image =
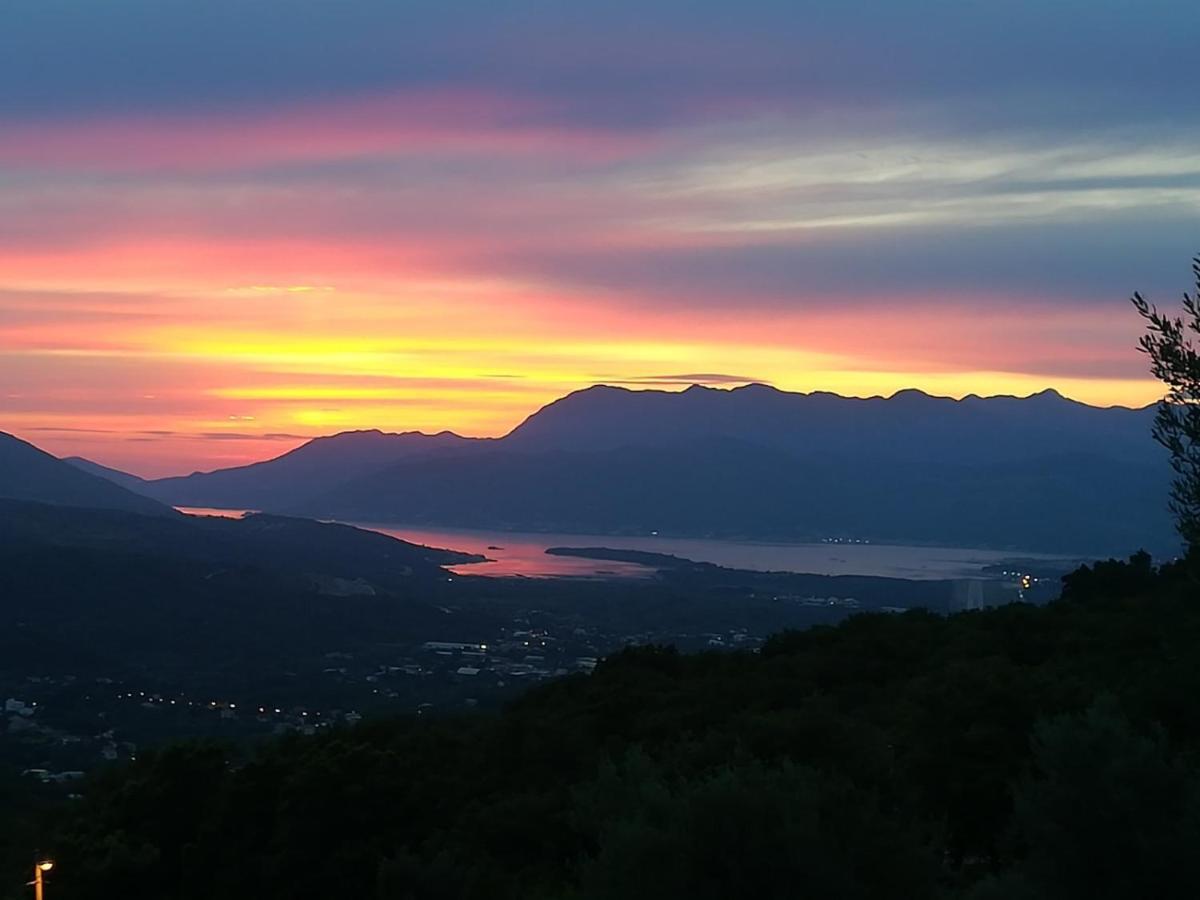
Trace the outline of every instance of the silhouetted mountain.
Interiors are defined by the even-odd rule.
[[[450,432],[428,435],[416,432],[395,434],[373,430],[349,432],[315,439],[275,459],[239,467],[148,482],[138,490],[178,506],[281,510],[301,507],[312,496],[330,491],[340,484],[408,458],[488,442],[464,438]]]
[[[694,386],[680,393],[596,386],[570,394],[533,414],[503,441],[508,449],[593,451],[628,446],[669,446],[716,438],[734,439],[807,457],[831,456],[931,463],[978,464],[1075,453],[1094,453],[1129,462],[1152,462],[1162,458],[1149,438],[1153,409],[1098,408],[1067,399],[1051,389],[1025,398],[969,396],[961,400],[931,396],[917,390],[903,390],[888,398],[848,398],[827,392],[791,393],[758,384],[728,390]]]
[[[11,435],[0,432],[0,498],[28,501],[64,506],[120,510],[155,516],[175,515],[173,511],[160,503],[113,483],[112,479],[99,477],[79,469]]]
[[[144,493],[148,491],[148,481],[138,476],[116,469],[102,465],[83,457],[65,457],[62,461],[92,475],[102,478],[139,493]]]
[[[831,536],[851,536],[875,540],[1034,549],[1084,553],[1111,553],[1132,546],[1175,546],[1166,503],[1168,473],[1163,466],[1145,466],[1085,455],[977,465],[871,464],[829,457],[803,460],[787,453],[732,441],[706,441],[678,447],[626,448],[596,452],[492,453],[472,457],[425,457],[366,476],[312,502],[308,512],[347,520],[378,521],[390,516],[409,523],[545,532],[663,534],[734,538],[811,540]]]
[[[473,441],[446,434],[434,436],[355,433],[320,439],[276,460],[232,470],[149,483],[143,490],[176,505],[245,507],[350,520],[524,530],[804,539],[832,536],[1083,552],[1122,552],[1142,544],[1168,549],[1176,546],[1166,504],[1169,473],[1163,454],[1149,434],[1154,409],[1096,408],[1047,391],[1029,397],[937,398],[912,389],[887,398],[853,399],[827,393],[798,394],[752,385],[731,390],[694,387],[679,393],[598,386],[571,394],[538,411],[502,440]]]

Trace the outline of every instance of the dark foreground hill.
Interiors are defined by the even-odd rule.
[[[288,738],[244,755],[218,745],[189,745],[152,753],[85,786],[84,799],[46,824],[40,845],[57,853],[56,887],[71,898],[274,898],[617,898],[639,900],[820,897],[1104,900],[1193,898],[1200,886],[1193,850],[1200,838],[1200,721],[1194,700],[1200,688],[1200,616],[1191,579],[1177,567],[1159,574],[1142,558],[1071,575],[1063,600],[1042,609],[1021,605],[948,617],[919,614],[858,616],[837,627],[781,634],[757,653],[682,655],[665,648],[629,649],[603,662],[592,676],[569,677],[532,692],[497,716],[381,721],[312,738]]]
[[[1167,506],[1169,472],[1149,432],[1153,409],[1094,408],[1049,391],[1029,397],[940,398],[909,390],[887,398],[855,399],[824,393],[798,394],[753,384],[733,391],[694,387],[679,394],[596,386],[549,404],[500,440],[474,441],[453,435],[350,433],[318,439],[275,460],[240,468],[144,483],[135,489],[174,505],[246,508],[348,520],[549,532],[659,534],[797,540],[843,537],[1107,555],[1143,544],[1169,552],[1177,546]]]
[[[0,500],[0,674],[66,672],[82,675],[125,676],[135,672],[197,686],[231,677],[242,683],[279,674],[296,660],[339,647],[378,641],[380,634],[423,640],[451,635],[459,623],[423,599],[430,584],[446,579],[442,565],[473,560],[469,554],[418,546],[345,526],[262,515],[239,520],[179,515],[166,519],[110,510],[75,509]]]
[[[62,509],[47,504],[0,500],[0,536],[9,550],[26,545],[122,552],[235,566],[246,565],[281,571],[306,571],[312,574],[371,580],[387,585],[443,575],[440,566],[479,561],[478,555],[417,545],[375,532],[337,524],[255,513],[241,518],[172,515],[167,521],[117,510]]]

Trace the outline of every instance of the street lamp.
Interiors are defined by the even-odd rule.
[[[54,866],[53,860],[45,859],[35,864],[34,873],[34,880],[32,883],[35,888],[35,900],[43,900],[44,894],[44,873],[49,872]]]

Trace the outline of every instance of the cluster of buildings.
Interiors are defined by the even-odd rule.
[[[46,707],[35,700],[9,697],[3,702],[3,716],[0,720],[0,739],[7,758],[24,766],[21,770],[25,776],[37,778],[44,783],[64,784],[82,777],[86,766],[100,762],[136,757],[136,744],[117,740],[113,730],[105,729],[97,733],[78,734],[61,724],[50,724],[46,716]]]
[[[267,702],[267,696],[251,699],[144,688],[106,677],[77,680],[72,676],[28,678],[0,687],[15,694],[4,701],[0,729],[0,757],[46,783],[66,783],[99,763],[136,758],[138,742],[154,744],[171,735],[218,735],[233,737],[290,731],[312,735],[325,728],[357,724],[364,716],[402,713],[433,714],[492,704],[533,683],[566,675],[592,673],[607,650],[629,644],[674,643],[684,649],[741,649],[753,647],[759,640],[743,628],[720,633],[666,635],[657,633],[613,634],[550,614],[522,613],[496,636],[482,640],[433,640],[325,653],[304,671],[285,673],[290,701]],[[794,598],[799,602],[828,602],[837,598]]]
[[[494,643],[432,641],[424,643],[421,648],[425,667],[422,671],[449,674],[458,679],[481,679],[492,682],[498,687],[505,687],[511,682],[537,680],[565,675],[574,672],[590,672],[598,662],[596,655],[576,655],[547,629],[526,627],[515,629]],[[588,636],[586,631],[578,637]]]

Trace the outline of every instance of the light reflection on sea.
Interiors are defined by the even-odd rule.
[[[418,544],[485,555],[489,561],[448,567],[457,574],[534,577],[645,577],[653,571],[637,564],[547,555],[546,547],[603,547],[663,553],[735,568],[763,571],[786,571],[830,575],[869,575],[923,580],[980,577],[985,567],[1016,557],[1054,562],[1063,558],[1049,555],[988,550],[882,544],[781,543],[657,537],[498,532],[458,529],[436,529],[377,523],[347,523]],[[239,517],[247,511],[180,507],[180,511],[191,514]]]

